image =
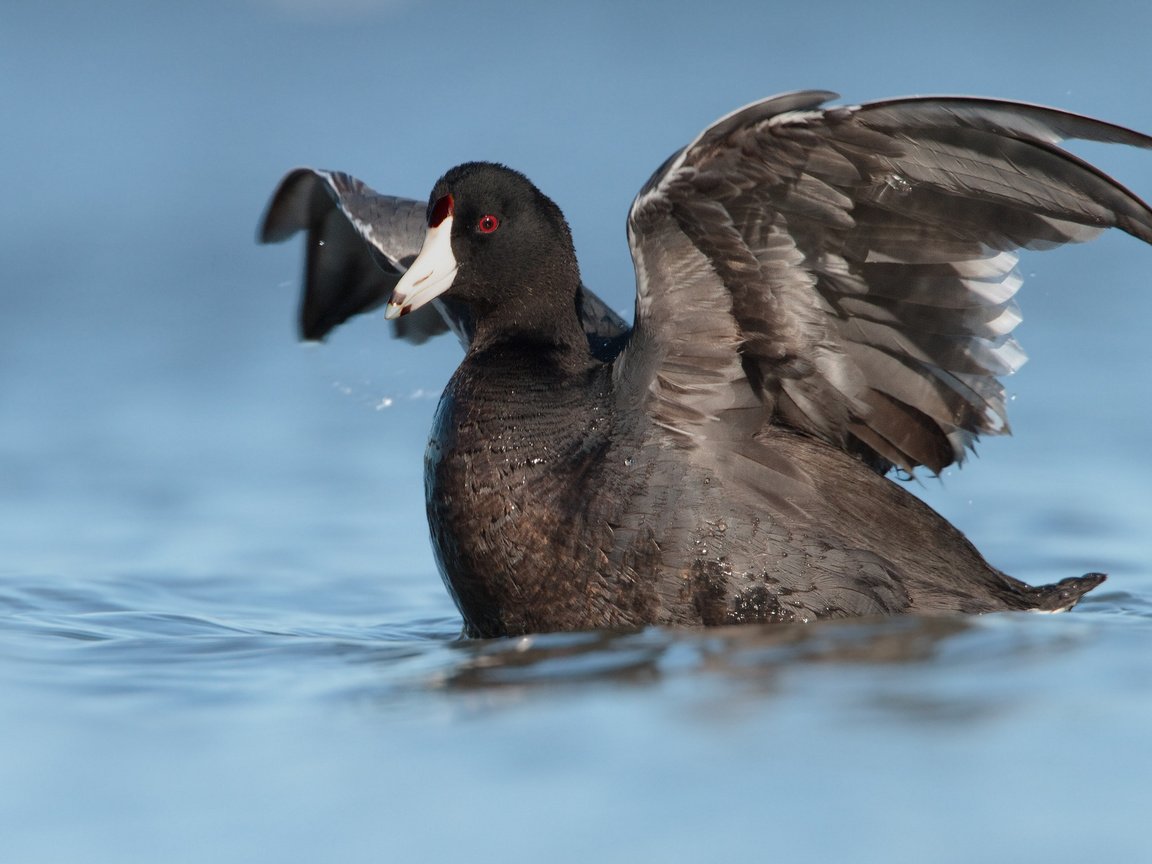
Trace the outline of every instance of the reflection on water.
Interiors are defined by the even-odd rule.
[[[730,627],[711,630],[667,630],[655,628],[640,631],[557,634],[480,642],[459,642],[452,646],[457,662],[439,670],[423,684],[453,692],[483,692],[495,704],[508,704],[544,693],[602,686],[653,689],[692,711],[714,714],[738,710],[741,703],[763,706],[764,700],[793,696],[815,686],[832,683],[844,710],[878,713],[911,721],[955,722],[998,713],[1013,706],[1013,692],[987,686],[978,670],[1023,668],[1038,656],[1049,662],[1093,637],[1094,626],[1045,627],[1033,616],[1003,615],[980,618],[911,616],[784,625]]]
[[[382,710],[408,709],[426,696],[480,698],[483,704],[498,707],[609,689],[644,694],[691,711],[796,696],[814,687],[831,686],[842,708],[937,721],[963,719],[1011,706],[1014,690],[994,687],[983,671],[1027,675],[1032,664],[1056,664],[1061,655],[1085,649],[1104,628],[1127,618],[1146,626],[1152,619],[1147,601],[1118,590],[1089,600],[1074,613],[1058,616],[1007,614],[978,617],[899,617],[705,629],[649,629],[548,634],[497,640],[461,640],[456,617],[413,617],[402,624],[381,624],[350,616],[338,597],[362,592],[372,584],[344,583],[329,608],[319,607],[313,622],[276,614],[276,604],[311,606],[332,587],[326,581],[303,583],[279,597],[259,598],[217,585],[208,593],[199,581],[168,581],[163,592],[145,578],[35,586],[11,579],[0,581],[0,609],[11,644],[7,659],[21,658],[30,670],[64,666],[69,672],[42,683],[67,693],[131,692],[149,700],[248,699],[304,693],[339,700],[368,698]],[[262,616],[243,612],[243,606],[265,609]],[[283,690],[286,677],[295,689]]]
[[[657,680],[667,672],[679,674],[694,672],[725,676],[737,680],[770,681],[779,669],[806,663],[904,663],[929,660],[936,655],[940,642],[972,627],[972,619],[943,617],[923,618],[909,616],[898,618],[819,622],[815,626],[802,624],[734,626],[702,630],[653,629],[530,636],[504,640],[461,642],[456,649],[467,658],[442,682],[448,687],[469,689],[597,680],[639,685]]]

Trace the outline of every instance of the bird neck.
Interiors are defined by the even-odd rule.
[[[521,292],[510,292],[500,304],[487,308],[475,309],[475,331],[468,352],[468,360],[475,364],[494,368],[503,366],[550,375],[560,373],[583,375],[594,362],[578,311],[580,287],[578,283],[560,288],[536,285]]]

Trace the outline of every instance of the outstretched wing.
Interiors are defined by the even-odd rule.
[[[341,172],[299,168],[286,174],[271,198],[258,236],[262,243],[283,242],[299,231],[307,231],[305,272],[299,317],[301,338],[318,341],[349,318],[386,304],[398,279],[418,253],[426,231],[426,202],[380,195],[359,180]],[[439,310],[431,309],[397,322],[396,335],[417,343],[449,329]]]
[[[373,310],[387,302],[397,281],[419,252],[427,232],[426,202],[381,195],[355,177],[339,172],[298,167],[284,177],[270,200],[257,238],[263,243],[282,242],[300,231],[306,231],[306,260],[299,320],[300,335],[307,340],[320,340],[350,317]],[[464,310],[444,298],[392,322],[395,335],[415,344],[452,329],[466,346],[472,331]],[[610,356],[628,330],[626,323],[591,291],[584,289],[582,311],[585,328],[593,352],[599,356]]]
[[[725,434],[739,410],[754,430],[770,422],[793,427],[859,454],[879,469],[924,465],[936,472],[963,456],[978,436],[1008,429],[1000,376],[1017,369],[1025,358],[1011,334],[1018,321],[1016,252],[1088,240],[1112,226],[1152,243],[1152,209],[1106,174],[1056,146],[1061,139],[1076,138],[1152,147],[1150,137],[1099,121],[1027,104],[968,98],[909,98],[845,107],[819,108],[836,94],[808,91],[769,98],[724,117],[664,164],[641,190],[631,208],[627,227],[639,284],[635,331],[618,370],[633,398],[647,399],[655,420],[686,437]]]

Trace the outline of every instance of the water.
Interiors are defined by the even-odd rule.
[[[557,8],[267,1],[164,8],[128,2],[6,10],[0,46],[6,112],[0,334],[0,846],[4,862],[110,861],[679,860],[768,857],[818,861],[1139,860],[1146,853],[1152,711],[1152,462],[1148,455],[1152,249],[1122,237],[1025,259],[1021,340],[1033,361],[1011,380],[1013,439],[986,441],[970,465],[915,487],[1008,572],[1036,582],[1103,568],[1111,579],[1071,615],[833,622],[812,627],[558,635],[469,644],[431,562],[423,516],[420,461],[436,395],[459,357],[451,343],[412,348],[387,342],[379,317],[350,324],[319,349],[293,345],[292,320],[300,249],[252,244],[259,211],[281,173],[299,163],[349,170],[384,191],[420,197],[445,167],[468,158],[502,159],[534,177],[569,213],[587,281],[624,309],[632,288],[622,225],[628,202],[650,170],[712,118],[758,96],[796,87],[840,87],[849,101],[912,92],[978,92],[1056,104],[1152,131],[1152,114],[1121,82],[1148,80],[1151,11],[1138,3],[1085,12],[1037,5],[1005,26],[994,4],[939,13],[891,2],[853,11],[748,9],[711,3],[706,17],[676,5],[652,21],[619,5]],[[1152,196],[1152,154],[1080,147],[1139,193]]]

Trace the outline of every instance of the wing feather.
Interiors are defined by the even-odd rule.
[[[1088,240],[1112,226],[1152,243],[1152,209],[1114,179],[1057,146],[1072,137],[1150,148],[1152,138],[1114,125],[1042,107],[994,100],[935,97],[892,100],[855,106],[820,108],[833,94],[811,91],[766,99],[724,117],[667,161],[642,188],[629,213],[629,236],[639,284],[635,334],[619,362],[636,398],[656,398],[664,424],[676,429],[677,416],[715,417],[719,391],[729,400],[743,388],[757,397],[760,425],[788,425],[857,453],[879,468],[925,466],[936,471],[961,458],[979,435],[1008,431],[1001,377],[1017,370],[1026,358],[1011,334],[1021,317],[1014,298],[1020,286],[1016,253]],[[720,350],[734,351],[729,363],[712,351],[698,361],[709,369],[686,388],[667,372],[691,378],[689,342],[712,336]],[[717,427],[695,425],[694,434],[715,434]]]
[[[306,232],[306,259],[299,315],[299,330],[303,340],[318,340],[352,317],[384,305],[401,275],[419,251],[426,231],[425,202],[380,195],[359,180],[341,172],[299,168],[286,174],[271,198],[258,236],[262,243],[283,242],[301,230]],[[436,309],[404,320],[396,335],[417,343],[447,330],[449,326]]]

